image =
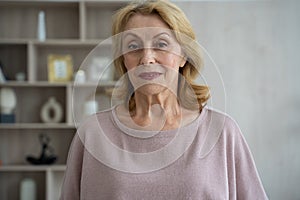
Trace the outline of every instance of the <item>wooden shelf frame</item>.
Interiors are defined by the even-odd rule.
[[[130,1],[128,0],[12,0],[0,1],[0,58],[4,73],[9,80],[4,83],[0,83],[0,88],[6,87],[15,89],[18,101],[16,113],[19,121],[13,124],[0,124],[0,162],[4,163],[0,167],[0,199],[6,200],[10,199],[14,200],[20,198],[14,189],[19,186],[19,182],[25,177],[33,178],[37,182],[39,193],[37,199],[55,200],[59,199],[60,187],[66,166],[67,150],[76,131],[76,126],[73,121],[73,109],[80,113],[81,107],[90,96],[90,92],[96,90],[98,94],[106,93],[106,89],[116,86],[116,81],[109,81],[97,83],[89,82],[82,84],[77,84],[73,82],[61,83],[49,83],[47,75],[47,57],[50,53],[59,54],[71,54],[74,59],[74,73],[78,70],[88,53],[101,43],[110,47],[112,42],[106,39],[110,36],[111,15],[117,10]],[[60,159],[55,165],[47,166],[35,166],[27,165],[23,158],[26,153],[38,153],[39,142],[37,137],[39,133],[46,133],[52,138],[53,146]],[[40,108],[50,96],[55,96],[63,106],[65,114],[62,123],[54,124],[47,124],[40,122],[39,116]],[[38,12],[44,10],[46,21],[46,41],[38,41],[37,34]],[[80,91],[78,105],[73,108],[72,102],[74,87]],[[15,75],[20,72],[25,73],[25,81],[16,81]],[[31,115],[23,115],[27,112]],[[17,145],[19,149],[14,148]]]
[[[55,172],[56,171],[61,172],[65,171],[66,167],[66,165],[3,165],[1,166],[0,167],[0,173],[3,172],[26,172],[32,171],[30,172],[43,171],[51,171]]]

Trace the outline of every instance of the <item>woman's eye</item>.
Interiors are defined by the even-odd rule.
[[[169,46],[168,45],[166,42],[161,41],[157,42],[156,47],[157,48],[161,49],[165,49]]]
[[[133,44],[129,44],[128,47],[129,50],[135,50],[139,48],[138,44],[132,43]]]

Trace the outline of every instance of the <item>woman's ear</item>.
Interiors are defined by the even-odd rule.
[[[181,60],[181,62],[179,66],[179,67],[183,67],[187,61],[186,56],[183,56]]]

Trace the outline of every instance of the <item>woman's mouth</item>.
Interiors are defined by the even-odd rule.
[[[162,73],[156,72],[144,72],[138,75],[138,76],[143,79],[146,80],[153,80],[159,77]]]

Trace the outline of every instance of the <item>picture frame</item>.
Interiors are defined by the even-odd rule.
[[[73,76],[73,65],[72,56],[67,54],[68,55],[63,55],[49,54],[48,57],[48,81],[51,82],[68,82],[72,80]]]

